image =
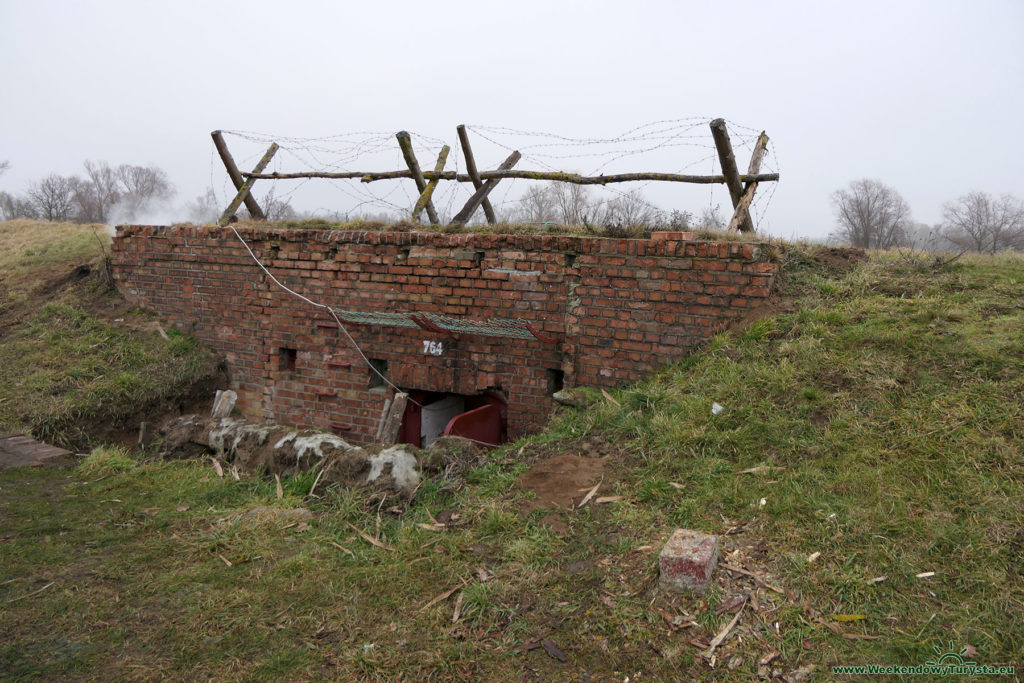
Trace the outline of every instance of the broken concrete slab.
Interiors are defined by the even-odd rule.
[[[237,401],[237,393],[232,390],[223,391],[219,390],[216,393],[213,405],[211,411],[211,419],[217,420],[229,417]]]
[[[719,548],[719,537],[687,529],[677,529],[659,554],[660,587],[669,592],[703,594],[706,590],[712,573],[717,563]]]
[[[420,483],[421,478],[418,466],[418,449],[408,444],[400,444],[383,448],[379,445],[353,448],[341,453],[336,453],[325,459],[321,466],[323,474],[322,478],[325,483],[342,483],[349,486],[366,485],[390,489],[410,497]]]
[[[320,468],[324,484],[342,483],[348,486],[373,485],[387,488],[409,496],[419,485],[418,449],[409,445],[355,447],[333,434],[272,424],[252,425],[243,420],[230,418],[207,420],[194,415],[173,419],[162,430],[165,436],[158,458],[173,459],[211,454],[223,463],[235,466],[242,472],[287,475]]]
[[[420,478],[415,455],[404,445],[390,446],[369,458],[370,468],[366,481],[370,483],[375,482],[383,476],[390,476],[396,489],[410,491],[420,484]]]
[[[212,453],[224,461],[235,465],[243,472],[263,471],[268,474],[288,474],[309,469],[334,452],[344,452],[354,447],[332,434],[277,425],[252,425],[243,420],[230,418],[207,420],[195,415],[186,415],[173,420],[163,427],[164,440],[158,455],[161,459],[177,459]]]

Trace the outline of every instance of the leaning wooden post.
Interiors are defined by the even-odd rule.
[[[427,184],[424,178],[413,150],[409,133],[405,131],[401,131],[395,134],[407,165],[416,184],[417,188],[421,195],[426,189]],[[429,218],[432,224],[439,224],[439,219],[432,203],[428,201],[425,207]]]
[[[736,164],[734,155],[724,119],[719,118],[711,121],[710,126],[719,157],[721,168],[727,184],[734,209],[738,207],[744,188]],[[753,225],[748,216],[742,221],[740,229],[743,232],[753,232]]]
[[[457,128],[457,133],[465,156],[467,172],[471,179],[476,190],[480,190],[483,184],[483,182],[479,175],[468,137],[465,125],[460,124]],[[489,200],[485,197],[481,204],[487,220],[489,224],[496,224],[496,217],[493,208]]]
[[[758,186],[758,181],[747,182],[740,203],[736,206],[727,230],[741,230],[744,219],[749,220],[749,210]],[[769,138],[763,130],[755,145],[748,168],[748,176],[757,176],[760,170],[760,166],[764,156]]]
[[[433,177],[428,182],[426,187],[422,192],[413,209],[413,215],[414,219],[419,220],[419,216],[427,204],[431,202],[432,195],[440,180],[440,176],[443,172],[450,149],[448,145],[444,145],[439,154],[438,159],[435,165]]]
[[[236,190],[240,191],[245,181],[240,173],[234,160],[227,147],[220,130],[210,132],[216,149]],[[245,195],[244,202],[249,212],[252,217],[258,219],[264,219],[265,215],[255,199],[250,193]]]
[[[451,225],[464,225],[498,183],[501,178],[493,178],[488,180],[475,192],[456,216],[451,220]],[[512,168],[521,158],[521,154],[518,151],[514,151],[498,168],[498,171],[506,171]]]
[[[219,225],[224,226],[228,224],[232,216],[244,200],[250,194],[251,187],[255,180],[252,176],[260,174],[270,162],[279,147],[276,143],[272,143],[251,174],[244,182],[233,200],[225,210],[218,222]]]
[[[387,418],[381,431],[380,438],[380,442],[385,445],[397,443],[405,411],[409,398],[407,393],[401,392],[397,392],[390,407]]]

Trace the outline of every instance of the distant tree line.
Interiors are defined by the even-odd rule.
[[[506,223],[551,223],[588,227],[607,233],[660,229],[689,230],[697,229],[724,230],[727,225],[717,207],[706,207],[699,216],[687,211],[664,211],[653,204],[638,190],[618,194],[610,199],[598,199],[588,187],[567,183],[555,182],[530,187],[518,200],[512,200],[496,208],[498,222]],[[300,211],[293,208],[288,199],[277,197],[272,189],[257,200],[268,220],[315,219],[343,222],[359,219],[383,222],[394,222],[407,219],[409,215],[399,211],[357,212],[323,210],[313,211]],[[186,205],[184,213],[189,220],[200,223],[215,222],[222,212],[212,187]],[[439,205],[440,222],[447,223],[452,217]],[[243,206],[237,215],[241,221],[249,217]],[[475,217],[482,221],[482,214]]]
[[[166,202],[174,196],[175,189],[164,171],[158,167],[124,164],[113,166],[104,161],[84,161],[82,175],[51,174],[30,184],[24,194],[18,195],[0,191],[0,221],[22,218],[89,223],[132,222],[157,204]],[[561,182],[529,186],[520,199],[510,201],[498,208],[498,221],[506,223],[553,223],[583,227],[607,234],[632,234],[639,230],[725,230],[726,222],[716,206],[705,207],[699,215],[681,210],[664,211],[649,201],[639,190],[616,192],[611,197],[600,198],[589,187]],[[357,213],[330,211],[297,211],[286,197],[278,197],[272,188],[257,199],[268,221],[313,218],[346,221],[358,218],[391,222],[408,218],[400,212]],[[201,195],[172,209],[182,219],[201,224],[215,222],[223,211],[211,186]],[[243,206],[236,215],[243,221],[250,217]],[[0,161],[0,175],[9,167],[9,163]],[[451,217],[442,215],[442,222],[447,223]]]
[[[860,178],[832,194],[832,202],[836,213],[837,229],[832,235],[832,239],[862,248],[877,249],[908,247],[936,250],[972,251],[994,253],[1008,249],[1024,250],[1024,202],[1011,194],[996,198],[987,193],[974,191],[943,204],[942,222],[934,226],[914,222],[909,205],[895,189],[877,180]]]
[[[165,172],[158,167],[123,164],[114,167],[104,161],[85,161],[83,175],[69,175],[51,174],[30,184],[23,196],[0,191],[0,219],[30,218],[54,221],[71,221],[85,223],[108,223],[114,220],[130,221],[158,202],[169,200],[176,192]],[[0,172],[7,170],[7,161],[0,164]]]
[[[609,233],[624,232],[632,229],[725,230],[726,224],[717,207],[706,207],[699,216],[689,211],[674,210],[665,212],[646,198],[640,190],[616,192],[614,197],[603,199],[596,197],[588,187],[564,182],[553,182],[542,185],[532,185],[518,200],[510,202],[502,209],[498,209],[498,221],[508,223],[548,223],[595,228]]]
[[[204,193],[193,200],[185,204],[183,217],[197,224],[213,223],[219,219],[223,211],[223,207],[219,205],[216,194],[213,187],[208,187]],[[257,197],[257,201],[265,216],[264,220],[275,221],[305,218],[312,218],[313,216],[297,211],[292,207],[289,199],[277,197],[272,187],[268,192],[261,197]],[[250,216],[243,205],[236,215],[241,220],[247,220]]]

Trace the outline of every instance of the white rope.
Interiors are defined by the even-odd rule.
[[[234,226],[230,226],[233,233],[245,248],[254,261],[277,286],[314,307],[327,310],[336,323],[368,367],[386,383],[397,391],[402,392],[401,388],[394,384],[372,364],[342,323],[331,307],[325,304],[316,302],[291,289],[279,281],[263,264],[238,232]],[[419,406],[416,402],[409,399],[413,403]]]
[[[348,339],[368,367],[374,372],[387,384],[399,392],[405,393],[401,388],[394,384],[372,364],[330,306],[314,301],[303,295],[291,289],[279,281],[258,258],[234,226],[230,226],[233,233],[245,248],[253,260],[260,268],[277,286],[314,307],[326,309],[335,321],[338,326]],[[494,448],[498,445],[462,436],[459,438],[464,438],[475,443]],[[424,406],[411,398],[407,400],[422,409]]]

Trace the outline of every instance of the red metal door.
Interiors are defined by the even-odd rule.
[[[474,440],[479,447],[494,446],[502,442],[502,421],[500,407],[491,403],[461,414],[451,419],[444,430],[444,436],[460,436]]]

